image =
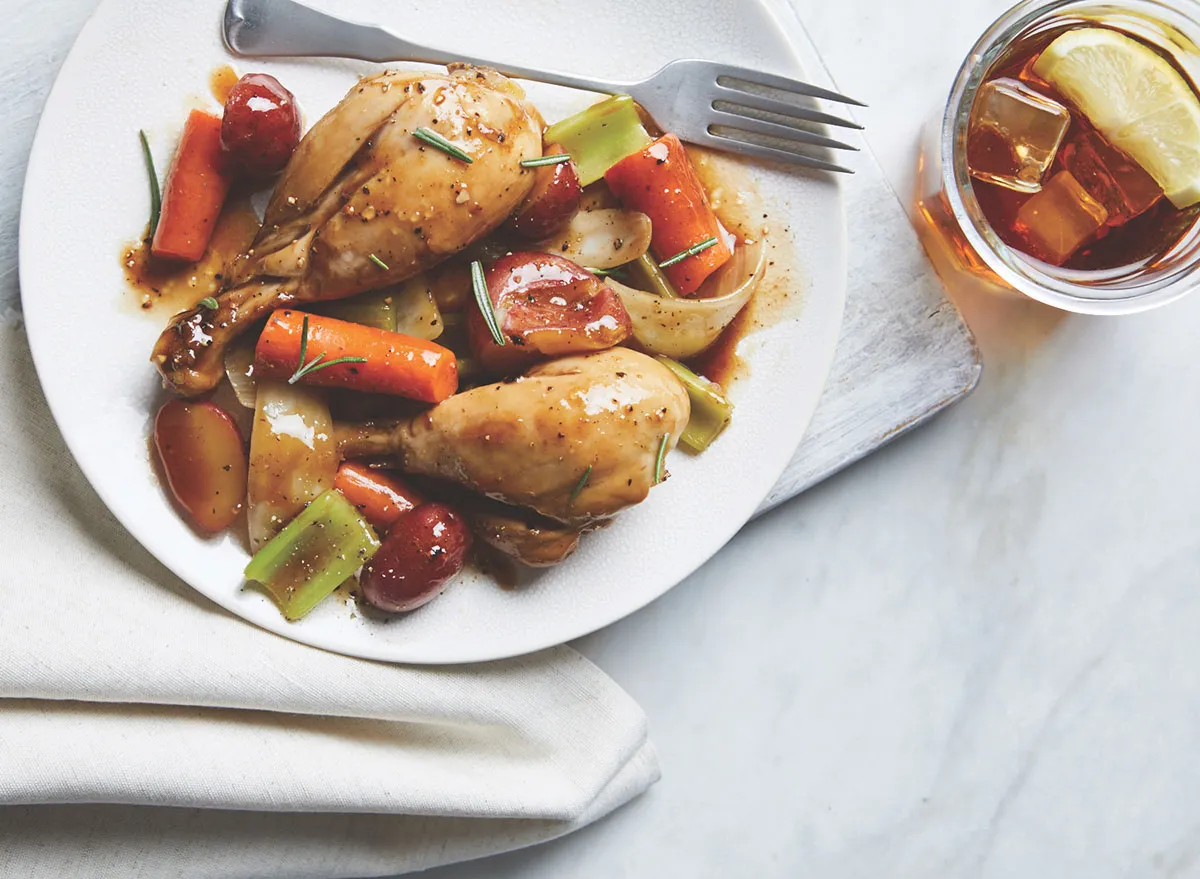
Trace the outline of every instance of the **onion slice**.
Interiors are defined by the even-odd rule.
[[[425,275],[418,275],[397,287],[392,295],[396,318],[396,331],[428,341],[433,341],[440,337],[444,329],[441,313]]]
[[[238,402],[247,409],[255,410],[257,397],[257,384],[254,373],[255,344],[244,337],[228,347],[224,359],[224,365],[229,382]]]
[[[540,243],[539,248],[567,259],[585,268],[604,269],[615,268],[638,258],[647,251],[650,245],[652,230],[651,221],[645,214],[617,208],[603,208],[595,210],[577,212],[568,225],[558,234]]]
[[[256,412],[251,435],[247,487],[248,525],[252,548],[255,552],[268,542],[311,501],[333,486],[339,461],[329,407],[320,389],[264,380],[259,383]]]
[[[686,360],[699,354],[712,345],[748,302],[761,281],[766,269],[766,249],[762,241],[738,247],[729,261],[709,278],[692,298],[667,298],[626,286],[609,277],[605,280],[620,296],[632,321],[634,338],[648,351],[678,360]]]

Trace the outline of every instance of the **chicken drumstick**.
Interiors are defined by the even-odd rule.
[[[453,65],[448,73],[388,72],[363,80],[303,138],[276,187],[261,230],[250,249],[235,259],[227,274],[229,288],[218,297],[218,309],[198,307],[177,315],[159,338],[152,356],[168,387],[186,397],[211,391],[221,379],[224,350],[232,339],[273,308],[299,302],[341,298],[400,282],[434,265],[492,232],[519,206],[532,186],[534,175],[519,163],[541,155],[541,119],[513,83],[491,70]],[[467,164],[412,135],[419,128],[431,129],[465,151],[473,160]]]
[[[665,452],[674,448],[690,417],[690,402],[685,389],[669,370],[653,358],[623,347],[583,356],[569,357],[541,364],[514,381],[482,386],[456,395],[412,419],[398,424],[335,425],[340,452],[347,458],[394,456],[405,471],[449,480],[513,506],[526,507],[555,520],[576,526],[605,519],[644,500],[656,481],[656,464],[665,440]]]

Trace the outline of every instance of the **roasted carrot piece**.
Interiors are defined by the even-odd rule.
[[[383,534],[389,530],[396,520],[425,501],[419,494],[388,471],[369,467],[359,462],[347,461],[340,466],[333,487],[345,496],[376,530]]]
[[[429,403],[440,402],[457,392],[458,383],[457,365],[454,353],[437,344],[406,335],[326,317],[286,309],[274,312],[259,338],[255,353],[255,376],[288,381],[300,370],[302,350],[306,369],[301,379],[306,384],[345,388],[360,391],[401,396]],[[361,362],[334,362],[344,358],[361,358]]]
[[[652,223],[651,249],[658,261],[666,261],[712,238],[718,239],[715,245],[662,269],[680,294],[686,296],[695,292],[709,275],[724,264],[733,254],[724,239],[723,231],[708,202],[707,196],[679,138],[668,133],[640,151],[627,156],[606,172],[605,179],[610,189],[624,206],[648,215]]]
[[[218,220],[230,186],[230,177],[225,168],[220,142],[222,119],[199,110],[192,110],[187,120],[163,190],[160,220],[152,244],[153,256],[195,262],[203,256]]]

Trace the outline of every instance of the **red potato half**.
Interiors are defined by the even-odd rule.
[[[425,503],[406,513],[394,522],[381,547],[365,567],[360,581],[364,597],[375,608],[391,613],[409,612],[425,604],[441,593],[451,579],[461,571],[472,542],[471,533],[464,519],[449,507],[438,503]]]
[[[242,436],[231,416],[214,403],[171,400],[158,411],[154,427],[154,443],[171,491],[177,503],[200,530],[215,533],[229,527],[243,508],[247,487],[247,455]]]
[[[496,343],[479,308],[469,309],[467,319],[468,337],[472,353],[489,373],[517,373],[541,359],[603,350],[616,346],[630,336],[632,329],[629,316],[619,296],[597,277],[574,263],[556,255],[539,252],[518,252],[500,258],[485,275],[488,291],[505,344],[501,346]]]
[[[558,164],[541,166],[531,170],[536,174],[533,188],[510,222],[511,229],[521,237],[531,241],[539,240],[550,236],[561,230],[571,219],[578,209],[583,195],[582,187],[573,162],[569,160]],[[564,152],[560,145],[552,145],[544,155],[560,155]]]
[[[225,102],[221,132],[221,145],[233,167],[253,178],[269,177],[280,172],[289,160],[300,139],[301,120],[294,96],[273,76],[257,73],[243,76],[231,90]]]

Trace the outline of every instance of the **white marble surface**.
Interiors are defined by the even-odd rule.
[[[648,795],[596,826],[541,848],[427,874],[444,879],[483,877],[831,877],[1183,877],[1200,875],[1200,837],[1195,794],[1200,778],[1200,675],[1199,515],[1200,466],[1197,462],[1200,296],[1150,315],[1112,320],[1059,316],[1037,305],[989,300],[960,287],[954,291],[984,350],[985,374],[977,393],[935,422],[752,524],[716,559],[649,609],[580,644],[647,708],[665,776]],[[869,140],[897,193],[911,192],[917,130],[973,38],[1004,6],[1003,0],[923,0],[919,3],[795,0],[841,88],[871,103]],[[19,172],[40,102],[41,71],[57,64],[93,0],[6,1],[10,23],[0,34],[0,100],[7,128],[0,150],[0,300],[15,293],[14,248]]]

